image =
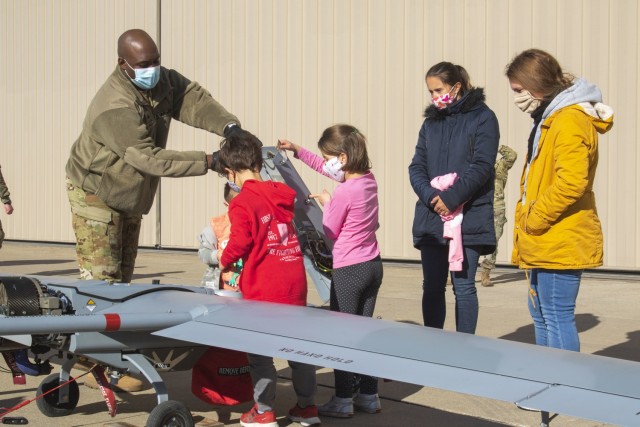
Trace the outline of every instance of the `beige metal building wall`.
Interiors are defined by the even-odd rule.
[[[15,210],[12,216],[1,215],[7,239],[74,242],[69,205],[65,190],[65,166],[70,147],[79,134],[86,110],[93,96],[116,65],[117,36],[130,27],[143,27],[155,38],[158,33],[157,0],[115,0],[101,1],[71,0],[1,0],[0,5],[0,91],[2,98],[0,120],[0,164],[11,193]],[[153,241],[154,231],[146,226],[141,239],[148,243]],[[155,216],[152,211],[147,220],[147,224],[154,224]]]
[[[9,239],[73,241],[62,183],[67,150],[78,134],[86,106],[115,63],[115,39],[125,28],[143,27],[159,40],[163,63],[200,82],[268,146],[285,137],[314,150],[322,129],[336,122],[350,122],[368,136],[370,153],[380,188],[381,227],[378,235],[385,259],[418,259],[418,252],[411,246],[411,228],[415,199],[407,173],[428,99],[423,76],[429,66],[444,59],[465,65],[475,85],[487,88],[487,102],[499,117],[503,143],[509,144],[522,154],[511,173],[507,191],[508,219],[512,218],[531,119],[514,107],[503,69],[515,53],[530,47],[540,47],[556,55],[566,70],[597,83],[616,112],[614,129],[601,139],[600,163],[595,190],[605,235],[605,263],[608,268],[640,269],[639,182],[635,166],[640,162],[638,114],[639,10],[636,0],[271,0],[43,1],[6,0],[0,3],[1,90],[9,96],[0,116],[0,163],[14,195],[17,210],[13,217],[2,216]],[[212,174],[205,177],[163,180],[158,223],[153,211],[144,221],[142,245],[195,248],[195,236],[210,216],[223,212],[221,194],[222,180]],[[174,149],[215,149],[220,138],[173,122],[169,146]],[[331,182],[297,165],[311,191],[333,187]],[[500,243],[499,262],[507,262],[511,251],[511,220]]]

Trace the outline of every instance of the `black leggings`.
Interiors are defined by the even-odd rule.
[[[333,269],[330,299],[330,310],[339,312],[372,317],[375,307],[377,296],[383,277],[383,268],[380,255],[372,260],[344,267]],[[342,398],[352,397],[353,373],[335,370],[334,376],[336,396]],[[360,380],[360,392],[364,394],[377,394],[378,384],[377,378],[363,375]]]

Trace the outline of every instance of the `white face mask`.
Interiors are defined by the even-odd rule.
[[[529,91],[523,89],[518,93],[515,94],[514,98],[514,102],[516,106],[524,112],[530,114],[538,108],[543,100],[534,97]]]
[[[144,90],[150,90],[156,86],[160,78],[160,66],[151,67],[147,68],[133,68],[125,59],[125,63],[133,70],[135,74],[135,78],[132,79],[130,78],[135,85]]]
[[[341,162],[339,161],[337,157],[333,157],[323,163],[323,170],[328,176],[337,181],[342,182],[344,181],[345,172],[341,170],[343,166]]]

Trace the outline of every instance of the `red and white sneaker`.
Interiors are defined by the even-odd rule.
[[[304,427],[321,425],[320,419],[318,415],[318,408],[314,405],[308,406],[304,408],[301,408],[297,405],[289,411],[288,417],[292,422],[296,422]]]
[[[261,414],[258,411],[257,404],[254,404],[251,410],[245,413],[241,416],[240,421],[241,426],[248,427],[278,427],[275,415],[273,411],[266,411]]]

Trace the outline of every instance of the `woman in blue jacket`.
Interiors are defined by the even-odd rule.
[[[418,197],[413,225],[413,246],[420,250],[423,270],[423,294],[422,305],[424,325],[443,329],[446,315],[445,293],[449,264],[449,240],[443,237],[443,220],[462,207],[463,218],[461,226],[463,259],[461,271],[451,271],[455,302],[456,328],[458,332],[475,333],[478,315],[478,303],[475,279],[479,256],[492,253],[496,245],[493,216],[494,168],[499,141],[499,128],[496,116],[486,104],[483,88],[472,88],[468,74],[463,67],[447,62],[441,62],[431,67],[426,74],[426,85],[432,97],[432,104],[426,108],[414,156],[409,168],[410,182]],[[456,173],[456,180],[451,186],[441,191],[432,186],[431,181],[435,178],[452,173]]]

